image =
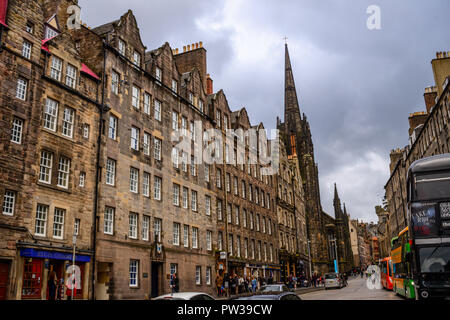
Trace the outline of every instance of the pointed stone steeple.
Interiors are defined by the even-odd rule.
[[[300,129],[300,125],[301,115],[297,95],[295,83],[291,63],[287,44],[285,44],[285,116],[284,120],[287,125],[287,129],[291,132],[295,132],[296,130]]]
[[[347,216],[348,216],[346,208],[345,203],[343,203],[344,209],[344,215]]]
[[[334,185],[334,198],[333,202],[335,211],[335,218],[337,218],[341,216],[342,212],[341,204],[337,189],[336,182]]]

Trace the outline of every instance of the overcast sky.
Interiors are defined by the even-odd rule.
[[[341,202],[345,202],[350,217],[377,222],[374,206],[380,204],[384,193],[384,186],[389,176],[389,153],[391,149],[406,146],[408,139],[408,115],[412,112],[424,110],[423,93],[425,87],[434,84],[430,61],[434,58],[437,51],[449,51],[450,0],[369,0],[322,0],[318,1],[290,0],[157,0],[80,0],[83,22],[92,27],[116,20],[129,9],[133,10],[140,28],[142,40],[149,50],[160,47],[166,41],[174,48],[201,41],[208,52],[208,71],[213,79],[215,92],[223,88],[232,111],[245,106],[253,125],[262,121],[267,129],[275,128],[277,115],[283,120],[284,108],[284,36],[288,37],[288,43],[301,111],[306,114],[311,126],[319,172],[322,205],[325,211],[334,216],[332,203],[334,183],[337,183]],[[368,30],[366,23],[369,16],[366,11],[370,5],[378,5],[381,10],[381,30]]]

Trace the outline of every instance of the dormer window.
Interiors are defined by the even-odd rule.
[[[28,24],[27,22],[26,29],[25,27],[27,33],[33,34],[34,32],[34,24],[33,24],[29,22]]]
[[[194,101],[194,100],[192,92],[189,92],[189,100],[192,105]]]
[[[49,26],[46,26],[45,39],[49,39],[54,37],[58,35],[59,33],[58,31]]]
[[[162,81],[162,70],[158,67],[156,67],[155,71],[155,75],[156,79],[160,82]]]
[[[199,100],[199,109],[203,114],[204,112],[204,105],[202,100]]]
[[[141,63],[141,56],[138,52],[134,51],[133,58],[133,62],[136,66],[140,67]]]
[[[177,81],[174,79],[172,79],[172,91],[175,93],[179,92],[178,91],[177,89],[178,85]]]
[[[118,48],[119,52],[121,55],[125,55],[126,47],[125,42],[120,39],[118,41]]]

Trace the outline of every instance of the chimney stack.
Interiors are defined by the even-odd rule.
[[[213,81],[210,76],[210,74],[208,74],[206,75],[207,79],[207,89],[206,91],[207,95],[212,95],[214,93],[213,88]]]
[[[435,102],[437,95],[437,87],[435,86],[432,86],[425,88],[424,97],[427,113],[429,114],[431,113],[431,109],[435,106]]]
[[[433,72],[435,83],[436,88],[437,86],[437,97],[440,97],[443,91],[442,87],[446,79],[450,74],[450,52],[444,52],[436,52],[436,58],[431,61]]]
[[[203,42],[197,42],[183,47],[183,54],[178,55],[174,56],[179,72],[181,73],[192,72],[193,68],[197,68],[200,74],[204,90],[207,91],[207,59],[206,54],[207,52],[205,48],[203,48]]]

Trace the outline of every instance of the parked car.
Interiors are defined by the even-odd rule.
[[[301,298],[296,294],[292,292],[283,292],[275,293],[277,292],[273,292],[269,294],[257,294],[249,296],[238,297],[233,299],[234,300],[301,300]]]
[[[290,290],[285,284],[272,284],[268,285],[261,286],[261,287],[258,292],[287,292],[292,291],[294,290]]]
[[[328,273],[326,274],[325,275],[325,290],[327,290],[329,288],[340,288],[344,287],[344,284],[338,273]]]
[[[180,292],[178,293],[168,294],[162,295],[153,299],[154,300],[190,300],[205,301],[216,300],[210,295],[205,293],[197,292]]]

